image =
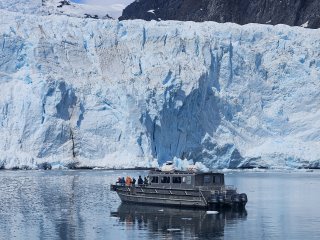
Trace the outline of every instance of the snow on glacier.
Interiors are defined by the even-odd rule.
[[[319,167],[320,139],[320,31],[282,25],[272,26],[253,24],[242,26],[209,22],[201,23],[168,21],[164,22],[126,21],[81,19],[64,16],[37,16],[0,10],[0,154],[0,165],[5,168],[23,167],[36,168],[40,164],[46,162],[56,166],[122,167],[145,166],[155,166],[175,157],[203,163],[210,168],[265,167]]]
[[[112,15],[114,11],[112,8],[108,7],[99,6],[99,7],[82,4],[76,4],[68,0],[0,0],[0,9],[4,9],[8,11],[16,12],[20,12],[24,13],[42,15],[53,15],[51,14],[60,15],[65,15],[73,17],[84,18],[86,17],[91,18],[107,19],[112,18],[108,15],[110,14]]]

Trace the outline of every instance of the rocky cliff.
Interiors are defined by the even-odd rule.
[[[312,28],[320,28],[320,1],[316,0],[255,0],[251,1],[247,0],[140,0],[134,2],[124,10],[121,19],[167,20],[195,21],[197,22],[210,21],[214,21],[222,23],[231,22],[240,24],[255,23],[270,24],[274,25],[279,24],[286,24],[292,26],[302,26]]]

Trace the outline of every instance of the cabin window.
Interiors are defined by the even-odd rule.
[[[186,176],[186,182],[185,180],[186,184],[191,184],[191,176]]]
[[[170,183],[170,177],[165,176],[161,178],[161,183]]]
[[[158,177],[157,176],[153,176],[151,179],[151,183],[158,183]]]
[[[210,184],[211,183],[211,179],[210,175],[205,175],[204,178],[204,184]]]
[[[221,181],[220,180],[220,176],[215,176],[213,179],[213,183],[220,183]]]
[[[173,177],[172,180],[173,183],[178,183],[179,185],[182,181],[181,182],[182,178],[180,177]]]
[[[193,183],[192,182],[192,180],[191,176],[186,176],[182,177],[182,183],[189,184]]]

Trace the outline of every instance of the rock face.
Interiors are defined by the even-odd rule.
[[[292,26],[302,26],[312,28],[320,28],[320,1],[316,0],[255,0],[251,1],[247,0],[140,0],[134,2],[124,9],[121,20],[127,19],[162,20],[170,20],[193,21],[199,22],[208,21],[214,21],[223,23],[228,22],[232,22],[240,24],[255,23],[270,24],[274,25],[279,24],[286,24]]]
[[[320,30],[288,27],[284,25],[270,26],[251,24],[244,26],[230,23],[161,21],[162,22],[98,20],[55,15],[43,16],[0,10],[0,168],[38,168],[49,169],[57,166],[80,167],[117,167],[152,166],[177,157],[202,162],[209,168],[274,167],[319,167],[320,145]]]

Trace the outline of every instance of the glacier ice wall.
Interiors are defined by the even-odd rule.
[[[153,166],[175,157],[200,161],[210,168],[265,167],[319,167],[320,139],[320,31],[280,25],[274,27],[251,24],[244,26],[233,24],[178,22],[171,21],[165,22],[123,21],[79,19],[63,16],[36,16],[0,10],[0,165],[5,168],[23,167],[27,166],[33,168],[42,163],[85,166],[116,167]]]

